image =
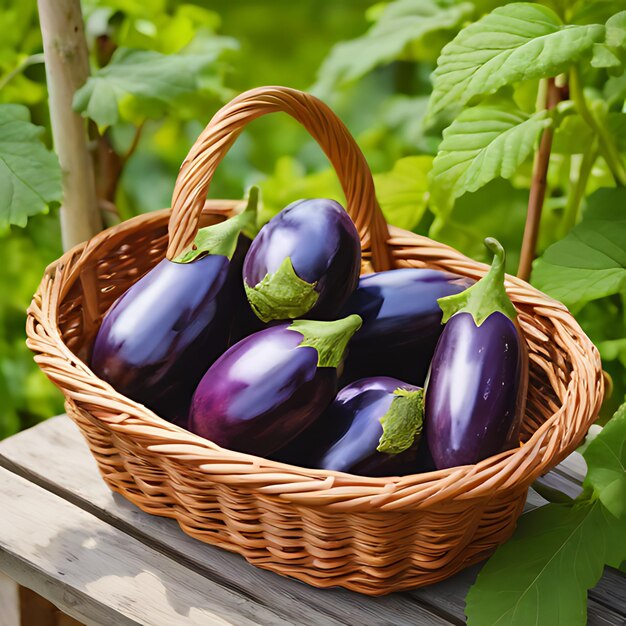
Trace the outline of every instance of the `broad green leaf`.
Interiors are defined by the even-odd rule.
[[[168,108],[184,105],[186,99],[199,92],[207,96],[223,95],[219,80],[207,80],[211,73],[216,79],[218,59],[223,51],[234,47],[232,40],[225,38],[200,53],[166,55],[153,51],[119,48],[114,54],[109,64],[97,71],[75,94],[74,108],[85,116],[91,118],[102,128],[116,123],[120,117],[120,109],[142,110],[145,117],[159,118]]]
[[[289,204],[297,200],[306,198],[321,197],[333,199],[341,203],[345,207],[345,198],[334,170],[330,168],[317,172],[307,174],[301,164],[293,158],[285,156],[278,159],[273,174],[258,184],[262,192],[263,204],[258,223],[263,224]]]
[[[514,3],[498,8],[478,21],[465,28],[443,49],[433,76],[434,85],[431,101],[431,114],[452,105],[458,107],[470,101],[473,97],[493,93],[503,86],[524,80],[554,76],[564,71],[595,43],[603,40],[605,29],[603,25],[563,25],[556,13],[547,7],[531,3]]]
[[[499,548],[483,568],[467,596],[466,611],[469,626],[497,625],[502,626],[524,626],[531,624],[562,626],[583,626],[586,622],[587,591],[597,584],[606,563],[617,568],[626,555],[626,528],[597,501],[581,501],[573,506],[549,504],[522,516],[513,537]]]
[[[622,11],[617,13],[609,18],[606,23],[606,45],[613,47],[626,47],[626,11]]]
[[[545,110],[530,116],[509,106],[499,106],[485,105],[465,109],[444,132],[437,156],[434,161],[431,177],[433,185],[433,194],[440,198],[445,198],[444,205],[449,203],[449,199],[458,197],[467,192],[474,192],[496,177],[511,178],[520,166],[530,155],[541,131],[552,123]]]
[[[626,71],[621,76],[611,76],[606,82],[604,86],[603,93],[608,104],[611,105],[618,103],[622,106],[622,111],[626,112],[626,105],[624,101],[626,98]]]
[[[626,188],[599,189],[589,197],[582,221],[563,239],[552,245],[534,264],[532,279],[534,285],[571,307],[578,307],[586,302],[625,291],[626,287],[626,225]]]
[[[27,108],[20,105],[6,104],[0,106],[0,230],[5,230],[10,224],[25,226],[29,216],[45,212],[49,204],[62,201],[61,171],[56,155],[45,147],[41,140],[44,130],[30,122],[30,114]]]
[[[617,53],[608,45],[601,43],[596,43],[593,47],[593,55],[591,61],[591,66],[598,68],[606,68],[621,67],[621,61]]]
[[[553,152],[565,154],[581,154],[587,151],[595,136],[589,125],[578,115],[566,115],[555,131],[552,148]],[[610,112],[603,116],[603,121],[608,129],[619,150],[626,150],[626,113]]]
[[[574,2],[570,0],[566,0],[566,4],[571,5],[571,11],[569,11],[568,22],[572,24],[596,24],[606,22],[611,16],[615,14],[616,6],[615,0],[593,0],[593,3],[588,0],[578,0]]]
[[[506,268],[508,272],[514,274],[517,268],[528,202],[528,190],[514,188],[509,181],[497,178],[474,193],[469,193],[457,199],[451,212],[437,215],[429,230],[429,237],[454,247],[470,257],[486,262],[490,261],[483,243],[484,237],[495,236],[507,250]],[[548,212],[544,211],[545,218],[549,217]]]
[[[380,121],[387,133],[391,130],[394,134],[400,136],[403,142],[413,153],[422,154],[436,154],[441,138],[441,133],[439,129],[425,126],[424,120],[428,107],[429,96],[414,96],[394,95],[385,102]],[[450,120],[445,120],[444,125],[448,124]]]
[[[473,13],[473,5],[469,2],[454,3],[444,0],[397,0],[384,6],[377,21],[366,34],[359,38],[337,44],[320,68],[314,91],[322,96],[328,96],[335,87],[360,78],[378,66],[389,63],[401,57],[407,46],[416,42],[427,34],[439,30],[455,30]]]
[[[116,37],[116,41],[120,47],[149,49],[168,54],[179,52],[187,45],[200,33],[214,33],[220,24],[220,18],[218,14],[205,8],[188,4],[177,6],[172,15],[167,11],[160,11],[148,17],[145,10],[135,15],[127,15]]]
[[[428,176],[433,160],[431,156],[413,156],[403,158],[397,161],[391,171],[374,175],[377,197],[387,221],[392,224],[411,231],[418,225],[426,210],[428,198]]]
[[[622,365],[626,366],[626,338],[620,338],[622,339],[605,340],[607,341],[596,342],[599,351],[603,361],[610,361],[617,360],[622,363]]]
[[[588,469],[584,485],[592,488],[598,495],[603,505],[616,517],[626,518],[626,404],[623,404],[600,432],[587,447],[583,454],[587,463]]]

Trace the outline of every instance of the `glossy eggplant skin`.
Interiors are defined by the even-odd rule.
[[[458,293],[473,284],[471,280],[451,273],[428,269],[404,268],[361,276],[357,287],[339,316],[355,313],[363,318],[363,325],[351,340],[350,349],[341,382],[348,383],[363,377],[382,375],[394,377],[415,385],[423,385],[426,374],[438,339],[442,331],[442,312],[437,302],[438,298]]]
[[[225,349],[231,321],[229,311],[233,290],[239,278],[237,268],[233,269],[227,257],[219,255],[210,255],[187,264],[177,263],[164,259],[119,297],[105,315],[94,344],[91,360],[91,367],[95,374],[112,385],[117,391],[147,406],[162,416],[182,425],[186,422],[184,411],[198,382],[206,370]]]
[[[418,444],[399,454],[394,455],[376,451],[383,432],[380,419],[388,410],[394,398],[394,391],[399,388],[413,391],[419,388],[393,378],[380,376],[358,380],[342,389],[322,416],[307,430],[290,445],[275,455],[275,459],[312,468],[339,471],[365,476],[377,477],[412,474],[425,469],[428,461],[423,453],[425,447]]]
[[[356,228],[348,215],[338,202],[328,199],[308,199],[292,203],[267,223],[256,236],[244,261],[243,276],[246,285],[253,287],[263,280],[266,275],[275,273],[286,258],[290,258],[295,272],[299,278],[309,283],[315,283],[314,289],[319,294],[316,303],[303,317],[319,320],[336,319],[338,311],[355,289],[359,277],[361,256],[360,241]]]
[[[287,443],[311,424],[324,410],[333,399],[336,389],[336,369],[329,367],[317,368],[318,354],[315,348],[300,345],[304,337],[299,332],[288,329],[288,322],[270,327],[246,337],[223,354],[206,373],[199,384],[192,401],[189,429],[223,447],[261,456],[266,456]]]
[[[238,242],[236,250],[231,261],[231,271],[237,274],[237,278],[232,281],[233,285],[232,304],[231,309],[232,323],[229,341],[227,347],[230,347],[242,339],[267,327],[254,313],[250,305],[246,296],[241,275],[244,260],[252,242],[252,240],[242,234],[238,237]]]
[[[462,465],[473,464],[518,444],[526,388],[526,349],[516,324],[502,312],[493,312],[478,327],[470,313],[460,312],[451,317],[447,323],[435,350],[425,390],[425,427],[429,448],[436,467],[441,469]]]

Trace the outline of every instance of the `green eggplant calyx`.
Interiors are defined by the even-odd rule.
[[[336,321],[296,320],[289,325],[288,329],[300,333],[304,338],[298,347],[314,347],[318,353],[318,367],[328,367],[337,368],[342,363],[348,343],[356,331],[361,327],[362,321],[360,316],[354,314]]]
[[[311,310],[318,300],[319,294],[315,289],[316,283],[309,283],[300,278],[295,271],[290,257],[286,257],[277,270],[273,274],[268,274],[256,285],[252,287],[244,283],[246,294],[249,302],[257,317],[266,323],[273,320],[295,319],[304,315]]]
[[[423,425],[424,405],[422,389],[411,391],[399,388],[394,391],[394,397],[388,410],[379,420],[383,428],[383,433],[379,441],[377,451],[393,455],[398,454],[410,448],[421,435]]]
[[[226,256],[230,261],[235,251],[239,235],[243,232],[248,235],[256,230],[257,212],[259,197],[259,188],[253,185],[249,192],[246,208],[239,214],[222,222],[199,229],[191,245],[184,250],[173,261],[179,263],[189,263],[208,255],[219,255]]]
[[[478,327],[493,313],[500,312],[515,322],[517,312],[506,292],[504,284],[505,276],[505,251],[501,244],[494,238],[485,238],[484,243],[488,250],[494,253],[492,264],[488,272],[475,284],[460,293],[438,299],[438,303],[443,313],[442,323],[446,323],[455,313],[464,312],[471,314]]]

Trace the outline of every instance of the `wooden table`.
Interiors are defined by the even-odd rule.
[[[67,417],[61,415],[0,443],[0,570],[24,587],[42,596],[68,615],[85,624],[167,626],[227,624],[310,625],[437,625],[464,624],[464,598],[479,568],[471,568],[442,583],[410,592],[373,599],[340,589],[320,590],[251,566],[238,556],[187,537],[174,521],[146,514],[106,488],[79,432]],[[589,595],[589,625],[626,625],[626,576],[608,568],[601,582]],[[576,496],[584,470],[583,458],[575,454],[543,479],[544,483]],[[527,505],[530,509],[545,502],[531,490]],[[41,626],[27,621],[23,626]]]

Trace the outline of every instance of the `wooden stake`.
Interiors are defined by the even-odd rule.
[[[553,131],[551,127],[545,129],[541,137],[539,149],[535,157],[532,182],[530,190],[528,208],[517,276],[525,280],[529,279],[533,260],[535,259],[537,241],[541,215],[547,184],[547,174],[553,135]],[[549,78],[546,95],[546,109],[552,109],[560,100],[560,89],[556,86],[554,78]]]
[[[102,229],[102,223],[97,203],[93,164],[88,151],[85,120],[71,108],[75,91],[84,84],[89,74],[89,63],[80,4],[80,0],[38,0],[39,14],[43,40],[53,141],[63,172],[64,201],[61,210],[61,223],[63,247],[67,249],[88,239]]]

